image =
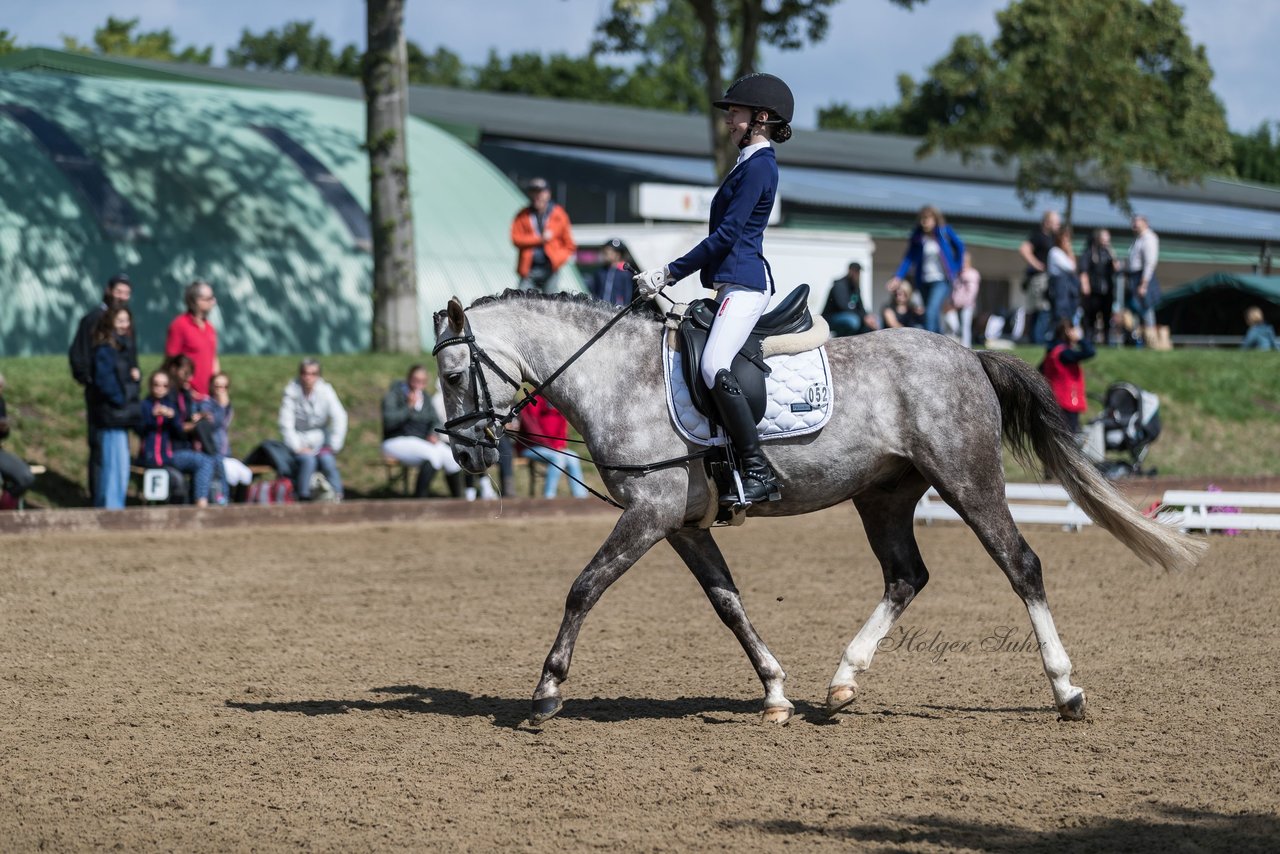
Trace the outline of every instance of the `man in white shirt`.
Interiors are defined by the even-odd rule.
[[[1158,339],[1156,327],[1155,306],[1160,297],[1160,289],[1155,274],[1158,261],[1159,241],[1144,215],[1137,214],[1132,217],[1132,227],[1136,237],[1130,248],[1126,264],[1126,284],[1129,294],[1128,304],[1138,316],[1143,327],[1143,337],[1148,346],[1154,346]]]
[[[348,423],[347,414],[332,386],[321,378],[321,366],[315,359],[305,359],[300,364],[298,378],[290,382],[284,392],[279,414],[279,425],[284,443],[296,456],[295,483],[298,495],[303,501],[312,499],[312,479],[318,468],[331,487],[334,500],[341,500],[343,495],[342,480],[336,464],[336,454],[343,449]]]

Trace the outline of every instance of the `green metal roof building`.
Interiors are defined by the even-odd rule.
[[[317,95],[92,75],[92,63],[73,58],[55,51],[26,52],[27,71],[0,71],[0,356],[64,352],[78,320],[98,299],[107,276],[124,270],[134,282],[133,306],[141,350],[160,351],[168,324],[182,310],[181,289],[199,277],[212,283],[220,300],[215,319],[224,353],[349,352],[368,348],[371,309],[367,158],[363,150],[365,116],[361,102]],[[496,168],[456,137],[416,118],[408,129],[423,340],[431,340],[430,315],[455,294],[466,301],[513,285],[516,276],[508,226],[525,197]],[[560,286],[581,288],[577,271],[571,270]],[[32,64],[32,53],[46,55],[49,62]]]

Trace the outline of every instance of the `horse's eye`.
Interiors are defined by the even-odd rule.
[[[461,382],[462,374],[461,372],[454,372],[446,375],[445,380],[448,385],[454,386]]]

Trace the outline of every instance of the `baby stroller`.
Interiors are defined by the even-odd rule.
[[[1117,382],[1109,386],[1103,399],[1104,411],[1086,426],[1084,451],[1108,480],[1131,476],[1154,476],[1157,472],[1156,468],[1144,469],[1142,465],[1151,445],[1158,437],[1161,431],[1159,396],[1126,382]],[[1127,460],[1108,458],[1107,451],[1127,454]]]

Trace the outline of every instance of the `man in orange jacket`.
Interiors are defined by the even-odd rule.
[[[563,207],[552,202],[550,188],[543,178],[532,178],[525,187],[531,203],[519,211],[512,222],[510,239],[518,251],[517,268],[520,288],[552,292],[555,288],[555,279],[559,270],[576,250],[569,218]]]

